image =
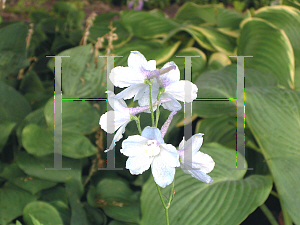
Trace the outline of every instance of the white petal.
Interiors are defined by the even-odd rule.
[[[106,91],[106,92],[108,96],[108,102],[111,107],[115,110],[118,111],[120,111],[124,112],[127,108],[127,106],[124,100],[122,99],[117,99],[115,98],[115,94],[111,91]]]
[[[126,162],[126,168],[130,170],[130,173],[135,175],[140,174],[141,174],[145,171],[149,169],[150,166],[152,161],[153,161],[153,157],[150,157],[150,158],[144,155],[139,155],[137,156],[131,157],[130,156]]]
[[[183,139],[180,143],[178,149],[179,150],[183,150],[184,148],[185,142],[186,144],[185,137],[183,137]]]
[[[144,154],[144,152],[143,150],[145,145],[147,145],[147,143],[148,139],[139,135],[132,135],[134,136],[130,136],[125,140],[124,140],[122,144],[122,150],[121,148],[120,152],[127,156],[137,156],[143,154]]]
[[[172,167],[176,167],[180,166],[179,160],[179,156],[178,152],[174,146],[170,144],[161,144],[160,146],[161,148],[160,156],[161,154],[161,156],[168,165],[168,166]]]
[[[198,97],[197,96],[198,89],[196,85],[189,81],[183,80],[180,81],[178,81],[169,85],[165,88],[165,92],[168,93],[174,97],[178,100],[184,102],[191,102]]]
[[[213,180],[211,177],[200,170],[192,169],[188,170],[186,164],[184,167],[182,164],[182,168],[185,173],[190,174],[195,178],[203,182],[210,184],[214,181]]]
[[[165,84],[166,83],[170,84],[176,82],[180,80],[180,71],[176,64],[173,62],[169,62],[165,64],[161,69],[167,68],[174,65],[176,66],[176,69],[175,70],[171,70],[168,72],[160,76],[162,80],[163,80]]]
[[[147,63],[147,70],[155,70],[156,68],[156,61],[154,60],[149,60]]]
[[[126,123],[130,121],[130,115],[125,113],[113,111],[108,111],[100,117],[100,119],[99,123],[102,129],[108,133],[112,133],[116,131],[119,127]]]
[[[148,63],[146,59],[143,54],[142,54],[138,51],[131,51],[131,52],[128,58],[128,66],[137,73],[141,73],[142,72],[148,68]]]
[[[192,151],[192,155],[194,155],[198,152],[201,147],[203,143],[203,137],[201,137],[205,134],[200,133],[193,135],[191,138],[179,147],[179,150],[190,151]]]
[[[116,142],[120,140],[123,136],[123,134],[125,131],[125,129],[127,125],[130,121],[127,122],[120,127],[114,136],[114,137],[110,146],[107,150],[106,150],[103,152],[107,152],[113,149],[115,145]]]
[[[141,136],[147,138],[149,140],[157,140],[160,144],[164,144],[164,140],[163,140],[160,130],[158,128],[147,126],[147,128],[146,126],[142,132]]]
[[[180,108],[182,108],[180,103],[171,95],[167,93],[163,93],[161,96],[160,100],[168,98],[172,100],[167,102],[162,103],[162,106],[166,109],[170,111],[178,111],[182,109]]]
[[[175,167],[170,167],[165,160],[161,155],[157,155],[159,156],[154,157],[153,161],[151,165],[152,173],[155,181],[160,187],[164,188],[168,185],[171,184],[174,178],[175,172]]]
[[[194,155],[193,156],[193,164],[192,162],[193,168],[201,169],[200,170],[205,173],[209,173],[214,169],[215,163],[212,158],[212,157],[207,154],[203,153],[199,151]]]
[[[125,67],[119,66],[112,69],[110,74],[109,77],[111,81],[114,85],[115,86],[122,88],[127,87],[134,84],[143,83],[145,78],[143,74],[140,72],[136,71],[129,67]]]
[[[143,83],[139,84],[136,84],[129,87],[122,91],[114,97],[117,99],[121,99],[121,98],[125,100],[127,99],[131,99],[132,97],[137,95],[139,92],[144,90],[148,85]]]

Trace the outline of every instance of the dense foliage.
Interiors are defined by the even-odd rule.
[[[180,55],[197,55],[192,60],[192,79],[198,88],[198,101],[193,102],[194,133],[205,133],[201,151],[212,156],[217,166],[209,175],[215,180],[211,185],[202,183],[181,171],[175,173],[175,195],[170,210],[170,224],[216,224],[239,225],[260,205],[273,224],[277,223],[264,204],[271,193],[279,198],[286,225],[300,224],[300,141],[300,2],[296,0],[285,0],[283,5],[262,8],[251,14],[248,10],[242,14],[218,5],[208,5],[202,6],[191,3],[184,4],[173,19],[169,18],[160,10],[144,11],[128,10],[90,16],[83,25],[84,14],[71,4],[61,2],[54,4],[51,13],[35,11],[30,14],[31,23],[15,22],[1,22],[0,30],[0,224],[48,225],[53,224],[107,224],[111,225],[132,224],[165,224],[164,212],[152,177],[149,172],[136,176],[131,175],[128,170],[97,170],[97,168],[106,168],[106,134],[99,128],[99,118],[106,110],[106,101],[99,100],[106,97],[106,61],[98,55],[117,55],[114,66],[127,66],[127,58],[132,50],[140,51],[148,59],[156,60],[158,69],[166,62],[173,61],[178,65],[184,80],[184,62]],[[67,99],[91,99],[84,101],[62,101],[63,167],[73,169],[57,171],[44,169],[53,167],[54,131],[54,110],[53,99],[54,59],[44,57],[53,55],[70,55],[62,60],[62,98]],[[233,55],[254,56],[245,60],[245,120],[246,166],[255,170],[228,170],[236,167],[236,110],[237,63]],[[177,147],[182,138],[184,110],[175,115],[164,141]],[[121,141],[115,147],[116,168],[125,168],[126,157],[119,153]],[[134,123],[128,125],[124,137],[137,133]],[[149,124],[150,118],[146,116],[140,120],[142,128]],[[165,187],[163,194],[168,195],[171,188]],[[224,99],[221,101],[205,101],[200,99]],[[168,113],[162,113],[161,118],[167,119]],[[136,102],[127,102],[131,106],[135,106]]]

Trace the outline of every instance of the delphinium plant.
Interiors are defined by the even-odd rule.
[[[173,197],[175,168],[181,166],[185,173],[190,174],[197,179],[206,183],[212,183],[213,179],[207,174],[212,171],[215,165],[213,160],[210,156],[199,151],[203,141],[203,133],[194,134],[187,142],[184,137],[177,150],[173,145],[164,142],[164,137],[166,133],[174,115],[182,108],[178,100],[184,102],[190,103],[196,98],[198,89],[196,85],[189,81],[185,80],[180,80],[180,72],[177,66],[174,62],[168,62],[160,69],[156,69],[156,60],[147,61],[145,57],[138,51],[132,51],[128,58],[128,67],[123,67],[119,66],[112,69],[109,77],[114,86],[126,89],[116,95],[111,91],[107,91],[108,98],[108,102],[114,110],[107,112],[100,117],[100,125],[102,129],[109,133],[115,133],[113,140],[106,152],[114,149],[115,143],[121,139],[128,123],[133,120],[135,120],[139,134],[130,136],[123,141],[120,152],[129,157],[126,163],[126,168],[134,175],[142,174],[151,167],[153,177],[156,184],[159,195],[165,210],[166,219],[166,223],[169,224],[169,218],[168,211]],[[138,114],[143,113],[151,113],[151,125],[147,126],[142,130]],[[170,115],[161,128],[157,128],[160,114],[160,106],[170,111]],[[164,188],[169,185],[172,185],[172,191],[166,204],[163,198],[160,188]],[[138,102],[139,106],[134,108],[127,107],[124,100],[131,99]],[[188,159],[186,152],[190,151],[192,158]],[[187,89],[191,94],[186,94]]]

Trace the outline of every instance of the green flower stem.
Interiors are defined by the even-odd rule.
[[[152,82],[150,81],[148,82],[149,86],[149,97],[150,101],[149,103],[151,114],[152,123],[152,127],[153,127],[155,126],[154,119],[153,107],[152,102]]]
[[[278,221],[275,219],[272,213],[267,207],[264,203],[263,205],[260,206],[260,208],[268,219],[271,225],[279,225]]]
[[[157,189],[162,203],[165,210],[166,222],[167,225],[169,225],[169,221],[168,208],[165,203],[162,196],[160,189],[161,188],[157,185],[159,184],[156,184]]]
[[[172,187],[171,192],[169,197],[169,201],[167,206],[166,206],[168,210],[169,208],[174,196],[174,182],[175,178],[174,178],[172,183]]]
[[[137,127],[138,130],[140,135],[141,135],[142,131],[141,132],[140,119],[139,118],[135,116],[131,116],[131,120],[135,120]]]
[[[159,105],[157,106],[156,115],[156,120],[155,127],[159,126],[158,125],[159,118],[160,114]],[[160,88],[159,91],[157,98],[157,100],[158,102],[161,96],[164,91],[164,89],[162,88]]]
[[[271,194],[276,197],[279,198],[278,194],[276,192],[272,191],[271,190]]]

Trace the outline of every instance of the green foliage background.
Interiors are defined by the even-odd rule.
[[[1,22],[0,27],[0,219],[0,225],[15,224],[37,225],[64,224],[80,225],[97,224],[121,225],[126,224],[164,224],[164,213],[150,171],[138,176],[132,176],[126,169],[113,171],[97,170],[98,166],[106,168],[106,136],[99,126],[99,118],[106,110],[106,101],[62,101],[63,167],[73,170],[51,171],[44,169],[53,167],[53,111],[53,96],[54,60],[44,56],[57,55],[70,55],[62,60],[62,80],[63,98],[106,98],[106,61],[96,55],[114,54],[124,56],[115,59],[115,66],[127,66],[127,59],[131,50],[139,50],[148,60],[155,59],[159,68],[169,61],[174,61],[180,68],[182,79],[184,79],[184,63],[182,55],[201,56],[193,58],[192,80],[198,87],[198,99],[219,98],[226,100],[236,98],[236,59],[232,55],[254,56],[245,60],[245,134],[246,152],[245,165],[255,170],[228,170],[236,166],[235,136],[236,126],[236,101],[193,101],[194,132],[205,133],[202,151],[212,156],[217,166],[209,175],[215,180],[212,185],[205,184],[178,170],[175,177],[175,196],[170,209],[170,224],[216,224],[239,225],[258,207],[262,207],[272,224],[277,223],[264,204],[271,193],[278,197],[286,225],[300,224],[300,141],[300,2],[296,0],[285,0],[282,5],[261,8],[251,13],[248,9],[243,14],[216,4],[202,6],[191,2],[185,3],[173,18],[169,18],[161,11],[156,9],[148,12],[127,10],[97,15],[89,29],[86,43],[79,45],[85,31],[84,13],[71,4],[64,2],[54,3],[51,14],[34,10],[30,16],[33,27],[23,22]],[[178,145],[182,138],[183,112],[179,112],[175,117],[165,138],[166,143]],[[95,47],[97,40],[110,32],[110,20],[119,39],[113,41],[113,50],[107,40],[99,47]],[[121,141],[116,145],[116,168],[125,168],[126,158],[119,153]],[[129,123],[124,137],[137,133],[134,124]],[[149,124],[149,116],[141,115],[142,128]],[[160,126],[169,113],[162,111]],[[168,195],[170,187],[163,189],[163,194]],[[26,43],[29,33],[31,42]]]

